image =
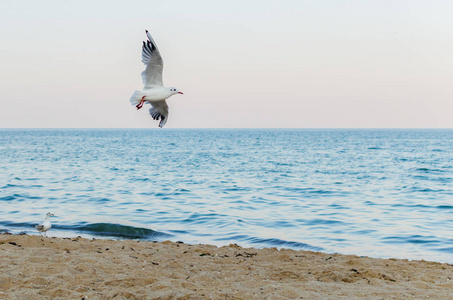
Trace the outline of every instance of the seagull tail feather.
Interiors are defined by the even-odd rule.
[[[144,94],[140,91],[138,91],[136,90],[131,97],[130,100],[131,105],[135,106],[135,105],[139,104],[143,95]]]

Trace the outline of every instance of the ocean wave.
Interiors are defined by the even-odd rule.
[[[140,239],[153,239],[157,238],[170,237],[171,235],[166,233],[155,231],[147,228],[143,228],[123,225],[118,224],[104,223],[91,223],[93,224],[88,224],[71,227],[67,227],[67,229],[76,230],[84,233],[88,233],[92,235],[106,236],[115,237],[125,238]],[[63,229],[63,226],[58,228]]]

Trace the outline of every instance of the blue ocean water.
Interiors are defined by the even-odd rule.
[[[0,230],[16,233],[38,234],[31,226],[42,221],[48,211],[55,214],[50,236],[68,237],[77,236],[104,238],[134,238],[146,240],[167,240],[224,245],[232,243],[254,247],[278,247],[381,257],[392,257],[453,262],[453,130],[203,130],[192,129],[182,130],[76,130],[35,130],[3,129],[0,133]]]

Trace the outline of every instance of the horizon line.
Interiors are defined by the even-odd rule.
[[[151,128],[135,127],[69,127],[0,127],[0,130],[164,130],[233,130],[301,130],[453,130],[453,127],[383,127],[205,127],[196,127],[174,128],[165,128],[165,129],[154,127]]]

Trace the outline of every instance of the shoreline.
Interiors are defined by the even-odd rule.
[[[160,242],[148,242],[133,240],[117,240],[74,238],[44,238],[40,236],[0,234],[0,299],[112,299],[210,299],[322,299],[397,299],[401,298],[414,299],[426,298],[453,299],[453,264],[419,260],[371,258],[353,255],[331,254],[310,251],[269,248],[244,248],[234,244],[228,246],[194,245],[168,241]]]

